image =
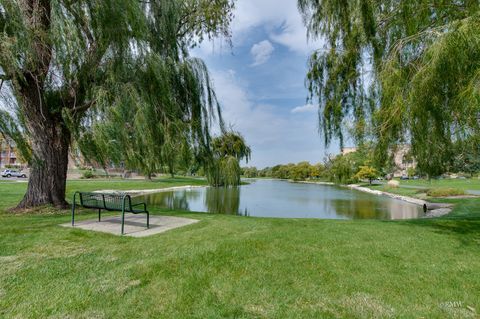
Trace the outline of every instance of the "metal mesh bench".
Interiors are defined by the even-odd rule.
[[[134,214],[145,213],[147,216],[147,220],[146,227],[149,228],[149,213],[144,202],[140,203],[132,204],[131,195],[120,193],[117,194],[101,193],[75,192],[72,204],[72,226],[74,226],[75,218],[75,209],[77,205],[85,208],[98,209],[98,221],[101,221],[101,210],[112,211],[117,211],[122,212],[121,225],[121,234],[124,234],[125,212]],[[77,203],[77,195],[79,198],[80,203]]]

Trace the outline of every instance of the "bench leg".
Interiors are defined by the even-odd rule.
[[[149,212],[148,211],[146,212],[147,216],[147,230],[149,227]]]
[[[124,235],[124,224],[125,216],[125,212],[126,211],[122,210],[122,214],[121,227],[121,235]]]
[[[101,209],[98,209],[98,222],[102,221],[101,220]]]
[[[71,222],[73,228],[74,225],[74,219],[75,215],[74,217],[75,211],[75,203],[73,203],[72,206],[72,215]]]

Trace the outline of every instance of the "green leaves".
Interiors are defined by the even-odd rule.
[[[212,153],[207,155],[203,160],[209,184],[213,186],[236,186],[240,185],[241,168],[239,164],[239,160],[246,159],[247,163],[251,153],[251,149],[245,142],[244,138],[237,132],[224,132],[222,135],[214,138],[211,145],[212,149]]]
[[[360,166],[360,167],[359,171],[355,174],[355,178],[360,180],[365,179],[369,180],[370,184],[373,179],[375,179],[378,175],[378,173],[375,168],[366,165],[364,166]]]
[[[370,139],[377,141],[377,158],[386,160],[388,151],[397,143],[411,143],[421,171],[428,174],[437,174],[442,172],[451,156],[450,147],[454,141],[479,134],[479,80],[480,68],[479,13],[480,3],[476,1],[407,1],[401,0],[340,2],[329,0],[299,0],[299,7],[311,37],[326,39],[325,47],[313,53],[310,59],[307,83],[311,99],[316,100],[320,107],[320,121],[327,143],[338,137],[342,146],[344,135],[348,132],[358,142]],[[354,128],[350,133],[345,127]]]
[[[236,132],[224,132],[221,136],[217,137],[212,140],[212,148],[215,156],[220,157],[225,157],[230,156],[235,158],[238,160],[246,159],[247,163],[250,158],[251,154],[251,150],[240,133]]]
[[[23,158],[26,163],[30,163],[32,159],[32,151],[27,139],[25,137],[24,133],[19,126],[16,121],[8,112],[4,110],[0,110],[0,134],[3,138],[8,137],[15,142],[16,148],[19,152],[19,155]]]
[[[145,2],[134,0],[119,1],[113,0],[58,0],[41,2],[33,9],[26,1],[0,0],[0,69],[9,80],[7,86],[12,88],[13,112],[28,121],[33,121],[35,115],[42,114],[45,121],[59,122],[72,133],[73,141],[88,160],[104,166],[111,162],[133,169],[138,169],[149,175],[179,160],[180,153],[183,163],[202,152],[209,153],[210,130],[215,118],[223,129],[219,105],[205,64],[201,60],[188,57],[188,48],[206,37],[229,36],[229,26],[232,18],[233,0],[158,0]],[[14,120],[4,113],[0,131],[26,147],[31,143],[29,125]]]

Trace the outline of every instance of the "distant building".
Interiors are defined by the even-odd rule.
[[[15,144],[13,141],[0,137],[0,168],[4,168],[7,166],[24,166],[25,164],[20,159],[17,155]]]
[[[344,147],[342,150],[342,155],[344,155],[355,152],[357,151],[357,147]]]
[[[408,175],[408,169],[411,168],[416,169],[417,164],[414,158],[410,155],[411,145],[409,144],[398,144],[393,151],[393,159],[395,167],[393,173],[394,177],[400,177],[404,175]],[[346,147],[342,149],[342,155],[346,155],[357,151],[357,147]]]
[[[399,177],[404,175],[408,175],[408,170],[411,168],[416,169],[417,164],[414,158],[410,155],[411,148],[411,144],[398,144],[393,154],[393,158],[395,166],[394,177]]]
[[[82,167],[88,166],[85,162],[85,160],[80,151],[76,148],[71,147],[68,156],[68,169],[74,169]]]

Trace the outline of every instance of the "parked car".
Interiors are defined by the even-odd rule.
[[[405,175],[403,175],[399,178],[402,180],[409,180],[409,177]]]
[[[5,169],[1,174],[2,177],[6,177],[8,178],[10,177],[25,178],[27,177],[26,174],[15,170]]]

